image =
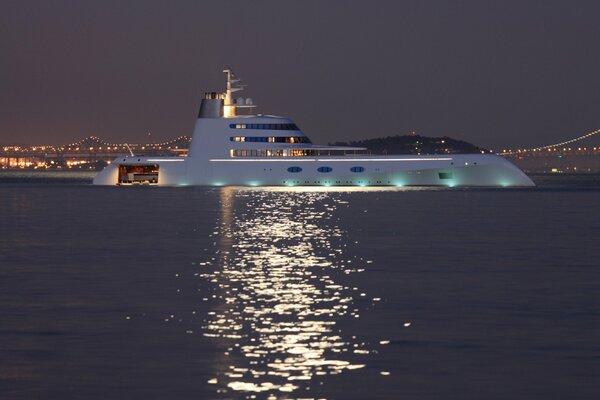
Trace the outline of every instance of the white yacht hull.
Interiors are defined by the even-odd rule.
[[[466,155],[396,156],[340,157],[322,157],[307,159],[292,158],[278,159],[212,159],[203,161],[180,157],[125,157],[116,159],[113,163],[94,178],[94,185],[119,185],[118,165],[158,165],[158,186],[184,186],[189,185],[212,186],[404,186],[486,187],[523,187],[534,186],[533,182],[519,169],[507,160],[497,155],[479,154],[464,154]],[[289,167],[301,167],[301,172],[288,172]],[[329,167],[332,171],[324,173],[317,171],[321,167]],[[357,173],[350,170],[354,167],[361,167],[365,170]]]

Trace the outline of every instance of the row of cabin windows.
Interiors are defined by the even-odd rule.
[[[449,179],[453,179],[453,172],[439,172],[438,175],[440,180]],[[287,168],[287,171],[291,173],[297,173],[302,172],[303,168],[296,166]],[[350,167],[351,172],[359,173],[365,171],[365,168],[360,166]],[[324,166],[318,168],[317,171],[323,173],[327,173],[333,170],[331,167]],[[417,174],[420,174],[420,171],[417,171]],[[381,183],[379,180],[377,183]],[[338,183],[340,182],[335,182]]]
[[[280,143],[311,143],[310,139],[304,136],[300,137],[294,136],[283,137],[279,136],[261,137],[236,136],[234,137],[230,137],[230,141],[237,142],[257,142]]]
[[[273,149],[275,150],[255,149],[249,150],[243,149],[230,149],[230,156],[233,157],[295,157],[314,156],[318,155],[316,150],[294,149]]]
[[[297,131],[299,129],[296,124],[286,124],[231,124],[229,125],[231,129],[256,129],[277,130],[293,130]]]
[[[317,168],[317,171],[323,173],[328,173],[334,170],[333,169],[333,168],[325,166]],[[293,167],[286,168],[288,172],[297,173],[301,172],[302,168],[297,166],[293,166]],[[357,166],[350,168],[351,173],[352,172],[364,172],[365,168],[360,166]]]

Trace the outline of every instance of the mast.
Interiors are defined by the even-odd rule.
[[[222,71],[226,74],[226,90],[224,94],[224,109],[223,115],[226,117],[231,117],[236,116],[236,106],[232,96],[232,93],[243,90],[243,87],[233,87],[232,85],[241,81],[241,79],[235,79],[235,76],[231,68],[227,68]]]

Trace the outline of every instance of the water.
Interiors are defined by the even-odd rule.
[[[547,399],[551,398],[592,399],[600,396],[600,244],[599,177],[536,177],[539,187],[529,190],[399,190],[200,188],[120,188],[92,187],[86,175],[17,176],[8,174],[0,179],[0,399],[226,399],[249,398],[408,399]]]

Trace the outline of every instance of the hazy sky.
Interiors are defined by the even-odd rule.
[[[0,143],[61,144],[92,134],[114,141],[140,142],[152,131],[152,142],[191,133],[203,92],[223,90],[223,68],[230,65],[249,87],[242,95],[253,97],[260,113],[290,116],[314,142],[324,142],[404,134],[411,131],[430,136],[447,135],[496,149],[506,146],[547,144],[600,128],[600,1],[501,0],[331,1],[240,1],[216,0],[124,1],[94,0],[52,1],[0,0]]]

